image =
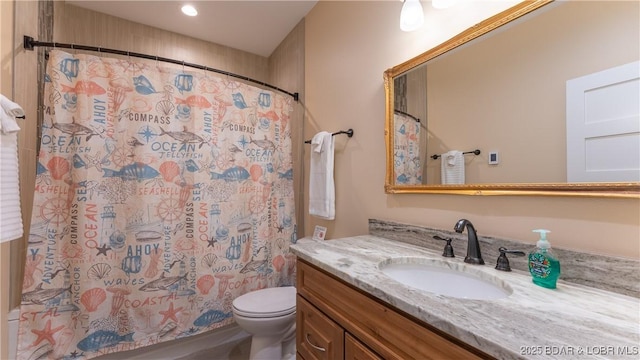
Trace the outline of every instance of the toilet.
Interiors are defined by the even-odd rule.
[[[250,360],[262,359],[267,360],[295,359],[296,311],[296,288],[292,286],[269,288],[253,291],[240,296],[233,301],[233,315],[236,322],[242,329],[252,335],[250,355]]]

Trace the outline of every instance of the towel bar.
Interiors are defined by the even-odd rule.
[[[346,134],[350,139],[354,134],[354,133],[353,129],[349,129],[345,131],[340,131],[332,133],[332,137],[333,136],[340,134]],[[308,144],[311,144],[311,140],[307,140],[303,142],[305,143]]]
[[[463,154],[471,154],[478,155],[482,152],[478,149],[477,149],[473,151],[463,152]],[[430,157],[433,159],[437,159],[442,156],[438,154],[435,154]]]

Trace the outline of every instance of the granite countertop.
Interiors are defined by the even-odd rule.
[[[379,299],[499,359],[547,358],[552,359],[637,359],[640,354],[640,299],[628,296],[562,281],[558,281],[557,289],[546,289],[533,284],[528,273],[520,271],[505,272],[494,270],[494,259],[485,259],[485,266],[464,264],[462,256],[443,258],[441,253],[417,246],[370,235],[365,235],[326,241],[317,241],[305,238],[290,247],[295,255]],[[448,262],[452,268],[464,268],[484,278],[491,278],[510,287],[513,292],[509,297],[495,300],[468,300],[437,295],[412,288],[392,280],[380,271],[379,264],[400,257],[418,257]]]

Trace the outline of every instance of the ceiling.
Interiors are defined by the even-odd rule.
[[[296,25],[302,20],[318,0],[282,0],[278,1],[262,0],[245,0],[226,1],[212,0],[158,1],[136,0],[131,1],[77,0],[65,0],[70,4],[173,32],[268,57]],[[190,17],[181,13],[181,6],[190,3],[198,10],[198,16]]]

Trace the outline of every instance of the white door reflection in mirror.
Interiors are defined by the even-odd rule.
[[[640,181],[640,61],[627,64],[573,79],[567,81],[567,181],[572,182],[597,182]]]

